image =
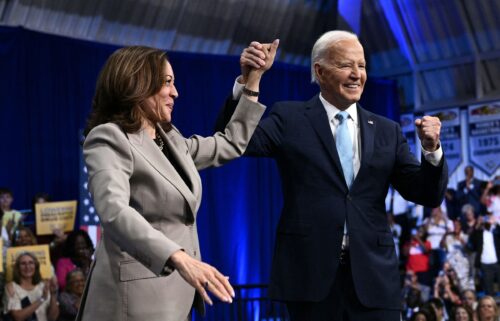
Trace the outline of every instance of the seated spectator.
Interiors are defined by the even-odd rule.
[[[75,269],[67,274],[66,279],[66,289],[61,293],[59,297],[60,309],[60,315],[58,321],[72,321],[76,319],[77,313],[79,308],[85,285],[85,276],[81,270]]]
[[[440,246],[441,241],[446,233],[453,231],[453,224],[443,213],[440,207],[436,207],[431,210],[431,216],[424,221],[424,225],[426,229],[428,235],[427,239],[431,244],[431,264],[430,268],[432,277],[435,277],[441,268],[443,263],[445,259],[445,252]]]
[[[478,320],[481,321],[498,321],[499,319],[499,310],[497,305],[493,297],[489,296],[485,296],[480,299],[479,299],[477,311]]]
[[[38,243],[36,237],[30,228],[23,226],[19,226],[14,230],[12,238],[12,246],[30,246],[35,245]]]
[[[58,318],[59,310],[57,299],[57,285],[51,281],[43,282],[41,278],[40,269],[40,265],[36,257],[29,252],[25,252],[17,257],[13,271],[13,277],[14,281],[7,284],[5,288],[4,305],[4,312],[10,316],[14,321],[29,320],[45,321],[50,320],[54,321]]]
[[[441,242],[441,246],[446,250],[446,261],[457,274],[459,283],[459,287],[461,290],[468,289],[475,289],[474,281],[470,274],[469,261],[465,253],[468,240],[468,236],[462,231],[460,222],[458,219],[453,222],[454,227],[453,231],[446,233]]]
[[[11,190],[7,188],[0,188],[0,207],[4,213],[2,219],[2,226],[5,226],[10,237],[13,228],[15,228],[22,219],[22,213],[18,211],[11,208],[14,198],[13,194]]]
[[[472,311],[470,307],[466,305],[457,305],[452,309],[450,321],[474,321],[473,311]]]
[[[462,292],[462,302],[466,305],[474,312],[476,311],[478,303],[475,291],[469,289]]]
[[[66,275],[71,271],[77,268],[81,269],[84,275],[88,275],[94,249],[93,244],[88,234],[82,230],[75,230],[68,235],[63,252],[64,257],[60,258],[57,262],[56,269],[56,273],[60,289],[63,290],[66,285]]]
[[[477,252],[475,265],[482,273],[482,283],[483,289],[487,295],[494,295],[494,282],[500,283],[500,228],[494,225],[494,216],[490,215],[480,219],[480,227],[475,231],[471,237],[471,247]]]
[[[406,271],[412,270],[417,276],[419,283],[423,284],[427,286],[431,286],[432,280],[429,271],[429,260],[431,245],[429,241],[426,240],[427,236],[424,227],[421,227],[417,230],[412,230],[412,237],[411,241],[406,244],[403,249],[404,254],[407,258]]]

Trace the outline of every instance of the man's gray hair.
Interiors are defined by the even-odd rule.
[[[313,47],[311,54],[311,82],[318,83],[315,74],[314,64],[323,60],[326,52],[329,47],[339,41],[344,40],[348,40],[353,39],[359,41],[359,40],[356,34],[348,31],[338,30],[334,30],[332,31],[328,31],[318,38]]]
[[[470,211],[474,213],[474,208],[471,204],[467,203],[468,204],[463,205],[461,209],[462,214],[464,214],[464,215],[468,212]]]

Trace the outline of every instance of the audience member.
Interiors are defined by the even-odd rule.
[[[13,277],[14,281],[7,284],[5,288],[5,293],[4,312],[10,316],[14,320],[30,320],[43,321],[50,320],[54,321],[58,318],[59,310],[57,299],[57,285],[52,281],[43,282],[40,273],[40,265],[36,257],[28,251],[19,255],[16,260],[13,271]]]
[[[5,226],[9,235],[11,235],[12,229],[16,227],[18,223],[22,220],[22,213],[18,211],[11,208],[12,204],[14,200],[14,196],[11,190],[7,188],[0,188],[0,207],[4,213],[2,219],[2,226]]]
[[[481,214],[483,213],[482,209],[483,209],[482,205],[480,201],[482,193],[482,186],[485,182],[474,177],[474,168],[470,165],[465,167],[464,171],[465,175],[465,180],[459,182],[457,186],[457,197],[461,206],[466,204],[470,204],[474,207],[475,213]]]
[[[413,204],[402,197],[400,193],[392,187],[389,190],[386,200],[386,206],[389,212],[393,214],[395,224],[399,225],[401,227],[400,240],[400,244],[402,245],[409,241],[411,237],[410,233],[412,228],[412,225],[410,204]]]
[[[457,198],[457,191],[451,188],[448,188],[445,193],[445,204],[447,216],[449,219],[454,220],[460,217],[460,204],[458,199]]]
[[[62,255],[64,244],[67,236],[62,230],[58,228],[53,228],[53,235],[39,235],[38,240],[40,244],[50,244],[50,256],[52,262],[57,262]],[[42,192],[38,192],[34,197],[32,201],[32,214],[27,218],[24,219],[27,221],[31,221],[36,223],[36,205],[46,203],[51,201],[51,198],[49,194]]]
[[[462,292],[462,300],[465,305],[469,306],[472,311],[475,312],[478,304],[475,290],[469,289]]]
[[[2,209],[0,207],[0,233],[3,244],[3,247],[6,248],[10,246],[10,237],[6,227],[3,223],[3,217],[4,213]]]
[[[387,215],[388,215],[388,220],[391,231],[395,245],[396,254],[399,259],[400,255],[400,241],[402,233],[402,229],[400,225],[395,222],[393,214],[389,212]]]
[[[60,309],[60,315],[58,321],[71,321],[75,320],[79,308],[85,285],[85,280],[86,278],[83,272],[79,269],[75,269],[67,274],[66,279],[66,286],[65,290],[61,293],[59,297]]]
[[[472,205],[468,204],[464,204],[461,209],[462,215],[462,228],[464,232],[465,233],[470,236],[477,226],[477,216]]]
[[[434,285],[434,292],[433,297],[439,299],[445,307],[447,312],[450,312],[453,305],[459,304],[461,303],[460,296],[460,290],[458,284],[458,278],[455,271],[449,267],[449,263],[445,263],[443,267],[447,270],[444,270],[436,277]]]
[[[429,292],[425,296],[422,291],[422,287],[418,281],[416,274],[412,271],[408,270],[405,275],[404,286],[402,291],[403,305],[402,309],[403,315],[405,319],[409,319],[412,315],[429,297]]]
[[[63,252],[64,257],[60,258],[57,262],[56,269],[56,273],[60,289],[64,289],[66,285],[66,275],[71,271],[77,268],[81,269],[85,276],[88,274],[94,250],[94,246],[87,232],[80,230],[75,230],[68,235]]]
[[[435,312],[434,313],[437,321],[445,321],[446,311],[444,308],[444,305],[442,301],[438,298],[434,298],[430,300],[425,304],[424,304],[423,308],[427,308],[430,307],[430,310]]]
[[[491,213],[495,218],[497,223],[500,222],[500,176],[496,176],[494,180],[487,183],[486,187],[483,192],[481,198],[481,202],[486,208],[488,213]]]
[[[445,253],[440,244],[445,234],[449,232],[453,231],[453,224],[443,213],[441,207],[436,207],[431,210],[431,216],[424,221],[424,225],[426,229],[428,235],[427,239],[431,244],[431,255],[430,268],[432,277],[435,277],[441,268],[445,258]]]
[[[493,297],[489,296],[485,296],[480,299],[479,299],[477,311],[478,320],[481,321],[498,321],[499,319],[499,310],[497,305],[496,302]]]
[[[458,277],[460,289],[475,289],[474,281],[470,273],[469,262],[465,253],[469,236],[462,231],[460,221],[458,220],[453,221],[454,229],[446,234],[443,238],[441,245],[446,251],[446,261],[456,273]]]
[[[483,289],[487,295],[494,295],[494,280],[500,284],[500,264],[499,260],[500,256],[500,228],[497,228],[494,224],[494,217],[490,215],[479,219],[481,224],[479,228],[472,234],[470,243],[473,250],[477,251],[475,265],[482,273],[482,281]]]
[[[30,246],[38,244],[36,236],[34,234],[30,228],[23,226],[19,226],[15,228],[15,229],[12,236],[12,246]]]
[[[430,274],[430,268],[429,261],[431,246],[430,242],[427,239],[427,234],[424,227],[421,227],[417,230],[413,230],[412,234],[413,234],[411,241],[406,244],[403,249],[404,253],[407,258],[406,271],[412,270],[417,276],[419,283],[423,284],[427,286],[431,286],[432,281],[432,277]]]
[[[423,309],[420,309],[412,315],[410,321],[436,321],[436,318],[434,312],[428,309],[421,308]]]
[[[462,305],[457,305],[452,309],[450,321],[474,321],[473,312],[471,308],[469,306],[460,304]]]

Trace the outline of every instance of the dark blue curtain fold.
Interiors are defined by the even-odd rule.
[[[49,193],[56,200],[78,199],[79,155],[79,132],[84,126],[89,111],[98,73],[107,58],[118,47],[43,34],[19,28],[0,27],[0,135],[1,139],[0,174],[0,185],[13,189],[15,199],[14,208],[28,208],[35,193],[42,191]],[[268,283],[275,230],[282,205],[279,176],[272,160],[242,158],[219,168],[202,171],[204,194],[198,217],[198,227],[204,260],[214,265],[230,277],[231,283]],[[196,134],[210,135],[218,112],[225,99],[231,92],[235,77],[239,74],[239,57],[180,53],[171,52],[169,56],[176,76],[176,83],[180,96],[175,105],[174,124],[186,135]],[[277,100],[307,100],[318,92],[318,88],[310,83],[309,69],[276,62],[271,71],[265,75],[261,87],[261,102],[269,106]],[[395,119],[399,118],[396,87],[393,82],[375,79],[368,82],[363,102],[365,108]],[[208,320],[221,320],[214,309],[209,309]]]

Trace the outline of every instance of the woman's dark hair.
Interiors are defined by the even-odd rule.
[[[469,321],[473,321],[474,319],[474,315],[473,317],[474,312],[473,311],[470,307],[466,305],[460,304],[461,305],[457,305],[452,308],[451,313],[450,319],[451,321],[455,321],[456,319],[456,313],[459,308],[463,308],[466,312],[469,318]]]
[[[86,136],[96,126],[109,122],[117,123],[125,132],[132,133],[138,131],[143,124],[144,118],[154,123],[161,122],[160,105],[155,110],[145,106],[144,101],[160,91],[166,80],[164,73],[165,66],[168,61],[167,53],[158,49],[141,46],[132,46],[118,49],[107,60],[98,77],[95,94],[93,99],[92,108],[84,134]]]
[[[81,236],[84,240],[89,249],[93,252],[94,250],[94,245],[87,232],[83,230],[73,230],[68,236],[65,242],[63,250],[63,256],[70,258],[74,256],[75,255],[75,251],[74,250],[77,237]]]
[[[21,282],[20,267],[20,259],[24,256],[28,256],[32,258],[34,260],[35,264],[35,271],[32,280],[32,285],[36,285],[42,281],[42,279],[40,271],[40,264],[38,260],[35,255],[30,252],[23,252],[17,257],[14,265],[13,274],[13,280],[18,284],[22,283]]]
[[[415,320],[417,315],[420,314],[424,315],[426,317],[426,321],[435,321],[437,320],[436,315],[432,307],[428,306],[428,304],[425,304],[421,307],[420,307],[418,311],[413,313],[410,320],[413,321]]]
[[[38,199],[43,199],[47,202],[50,202],[50,196],[48,193],[42,192],[36,193],[32,200],[32,214],[35,215],[36,211],[36,206]]]

